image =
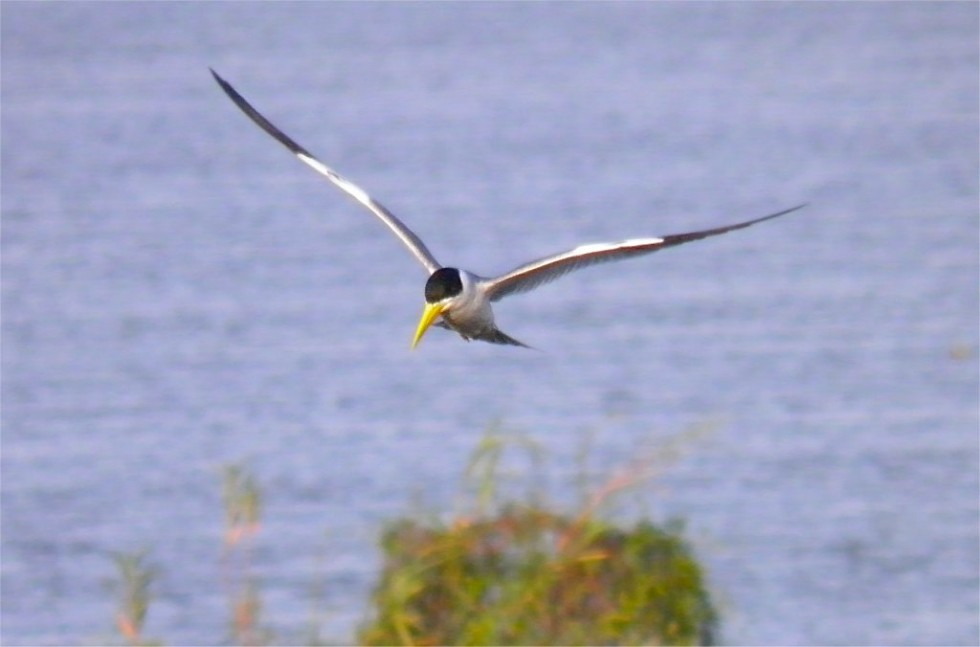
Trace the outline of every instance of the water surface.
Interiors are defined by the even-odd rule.
[[[161,574],[146,633],[177,645],[225,641],[226,595],[220,580],[220,466],[245,460],[266,489],[266,512],[256,560],[268,625],[282,642],[299,641],[312,620],[312,589],[322,586],[323,635],[349,641],[377,572],[377,529],[421,498],[431,510],[449,510],[468,456],[493,420],[545,447],[553,499],[570,502],[582,445],[590,438],[592,471],[603,474],[695,424],[715,427],[622,513],[684,517],[723,609],[723,639],[730,644],[970,644],[978,633],[977,248],[977,6],[972,4],[298,4],[2,4],[3,313],[2,620],[5,644],[98,643],[112,631],[111,552],[148,547]],[[213,84],[207,66],[215,67],[276,122],[411,223],[442,262],[489,274],[580,243],[678,232],[746,219],[808,201],[808,209],[775,222],[619,265],[594,268],[499,305],[500,327],[543,352],[470,344],[434,329],[415,353],[407,349],[421,308],[424,274],[382,226],[251,125]]]

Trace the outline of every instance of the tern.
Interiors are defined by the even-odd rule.
[[[526,292],[575,270],[600,263],[625,259],[647,254],[666,248],[744,228],[785,215],[802,208],[803,204],[756,219],[706,230],[655,237],[633,238],[618,242],[584,244],[567,251],[534,260],[493,278],[483,277],[465,270],[441,265],[419,237],[385,207],[362,189],[336,172],[284,133],[260,113],[227,82],[212,69],[211,73],[223,91],[251,120],[288,149],[301,161],[325,177],[349,196],[372,212],[396,235],[429,274],[424,289],[425,306],[411,344],[412,350],[416,347],[429,327],[434,325],[455,331],[465,340],[476,340],[523,347],[529,346],[507,335],[496,326],[491,304],[509,295]]]

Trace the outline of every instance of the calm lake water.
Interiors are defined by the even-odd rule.
[[[159,574],[145,634],[176,645],[227,642],[227,591],[222,582],[220,469],[231,462],[249,464],[264,489],[265,514],[253,565],[264,590],[264,621],[280,643],[300,642],[316,622],[326,640],[350,641],[377,573],[381,524],[413,510],[451,512],[468,457],[491,424],[535,441],[546,456],[545,486],[556,503],[573,503],[585,446],[594,480],[696,428],[711,428],[647,486],[622,499],[617,515],[684,518],[723,612],[723,641],[732,644],[975,644],[978,637],[978,7],[975,3],[679,4],[66,4],[2,4],[2,521],[2,638],[5,645],[98,643],[112,636],[112,553],[147,548]],[[419,231],[442,262],[489,274],[585,242],[674,233],[748,219],[807,201],[807,209],[781,220],[622,264],[591,269],[499,305],[498,324],[541,352],[474,344],[434,329],[414,353],[408,346],[421,310],[424,273],[378,222],[294,159],[241,115],[214,84],[212,65],[289,133],[370,191]]]

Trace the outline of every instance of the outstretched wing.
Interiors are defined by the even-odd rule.
[[[325,177],[347,194],[374,213],[406,246],[430,274],[441,267],[421,239],[387,209],[367,194],[364,190],[340,175],[322,162],[280,130],[259,112],[247,101],[226,81],[211,68],[211,73],[221,88],[242,111],[267,133],[284,145],[303,162]]]
[[[533,261],[495,278],[485,279],[481,284],[489,299],[495,301],[512,294],[528,291],[558,278],[571,271],[600,263],[620,260],[651,253],[662,249],[743,228],[796,211],[806,205],[800,205],[760,218],[718,228],[654,238],[637,238],[614,243],[601,243],[585,244],[568,251]]]

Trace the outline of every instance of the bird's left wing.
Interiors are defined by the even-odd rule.
[[[303,162],[328,179],[339,188],[373,213],[388,226],[430,274],[440,268],[441,266],[418,236],[381,204],[372,198],[361,188],[340,175],[322,162],[284,133],[260,113],[226,81],[212,69],[211,72],[218,84],[228,96],[250,119],[287,148]]]
[[[722,227],[699,231],[653,238],[637,238],[614,243],[601,243],[585,244],[568,251],[533,261],[495,278],[485,279],[480,283],[489,299],[495,301],[512,294],[528,291],[560,277],[569,272],[595,264],[625,259],[651,253],[662,249],[743,228],[796,211],[806,205],[799,205],[792,208],[752,220]]]

